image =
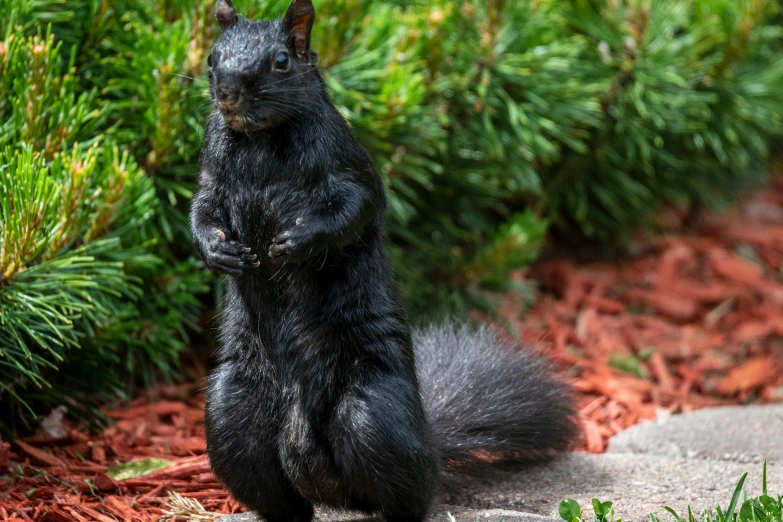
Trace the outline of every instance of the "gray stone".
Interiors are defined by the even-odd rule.
[[[760,463],[765,459],[783,466],[783,419],[783,405],[745,406],[707,409],[681,415],[675,415],[637,425],[622,432],[611,440],[608,449],[608,453],[629,453],[676,457],[700,458],[748,463]]]
[[[750,494],[759,494],[761,490],[762,465],[677,458],[673,459],[644,455],[616,454],[593,455],[577,453],[559,459],[547,465],[532,467],[499,483],[474,484],[443,499],[450,504],[469,506],[482,509],[505,509],[548,516],[556,518],[559,501],[565,498],[575,498],[587,512],[591,512],[591,497],[604,501],[612,499],[617,516],[629,521],[649,520],[649,512],[659,514],[663,520],[670,518],[663,509],[666,504],[683,514],[690,504],[697,513],[719,504],[725,509],[742,474],[748,472],[744,488]],[[768,483],[773,492],[783,491],[783,465],[769,464],[768,469]]]
[[[456,521],[461,522],[500,522],[563,522],[562,520],[558,520],[540,515],[504,509],[487,509],[481,510],[456,507],[439,506],[438,510],[431,517],[429,522],[450,522],[448,514],[452,515]]]

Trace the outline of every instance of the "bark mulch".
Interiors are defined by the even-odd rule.
[[[716,405],[783,401],[783,179],[728,213],[707,219],[692,233],[656,238],[646,253],[629,262],[576,264],[567,260],[542,262],[520,276],[538,280],[542,289],[534,306],[523,315],[520,297],[509,294],[500,311],[527,344],[551,356],[569,374],[580,400],[580,421],[585,435],[579,449],[602,453],[610,436],[644,419]],[[55,521],[156,521],[169,501],[167,493],[172,490],[199,501],[209,510],[229,513],[240,509],[212,475],[203,450],[203,398],[196,384],[161,387],[118,410],[105,412],[117,422],[100,433],[87,433],[65,421],[53,423],[65,436],[41,435],[0,445],[0,520]],[[158,456],[174,463],[163,469],[119,482],[108,475],[112,465]]]
[[[585,437],[581,449],[596,453],[603,452],[611,436],[640,421],[710,406],[783,401],[783,177],[777,177],[770,188],[724,214],[705,218],[695,233],[655,238],[649,253],[626,263],[594,263],[578,266],[568,260],[552,261],[534,266],[528,275],[540,283],[542,291],[532,309],[521,320],[510,297],[503,315],[517,328],[526,344],[540,348],[570,372],[581,401],[580,419]]]

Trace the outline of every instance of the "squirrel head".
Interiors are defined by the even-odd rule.
[[[314,102],[323,88],[316,66],[317,56],[310,48],[310,37],[315,15],[312,0],[293,0],[282,20],[266,21],[252,21],[238,16],[231,0],[218,0],[216,15],[223,32],[214,45],[208,59],[211,98],[215,107],[222,115],[226,124],[236,131],[247,132],[269,129],[314,107]]]

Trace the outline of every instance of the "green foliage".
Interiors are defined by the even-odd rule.
[[[783,128],[783,92],[772,86],[783,78],[783,60],[774,53],[780,46],[781,28],[766,22],[777,5],[763,0],[743,2],[628,1],[617,4],[585,0],[570,3],[566,15],[573,30],[591,40],[599,60],[593,64],[596,76],[610,80],[599,98],[605,114],[589,140],[590,155],[571,154],[554,174],[547,177],[546,203],[550,213],[580,228],[586,234],[609,238],[618,232],[626,235],[637,226],[649,227],[663,201],[713,206],[762,181],[770,136],[779,136]]]
[[[76,47],[67,52],[55,33],[41,22],[65,22],[74,16],[58,10],[65,2],[5,2],[0,9],[0,123],[0,224],[0,396],[3,432],[18,429],[31,419],[33,411],[65,402],[73,413],[95,416],[94,396],[120,394],[134,385],[137,376],[149,381],[154,375],[173,376],[177,360],[201,306],[196,296],[208,289],[192,262],[160,257],[157,228],[161,221],[155,183],[130,156],[119,125],[111,120],[117,108],[102,97],[99,87],[84,85]]]
[[[768,494],[767,483],[767,468],[765,460],[762,477],[762,494],[757,497],[749,498],[746,492],[744,502],[740,502],[747,473],[743,474],[734,491],[725,513],[718,504],[715,509],[705,510],[697,519],[689,505],[687,517],[683,517],[670,507],[663,508],[671,514],[676,522],[783,522],[783,495],[773,497]],[[564,499],[560,504],[559,514],[565,522],[584,522],[582,509],[574,499]],[[594,514],[593,518],[594,522],[613,522],[615,514],[612,501],[602,502],[593,497],[592,502]],[[651,522],[661,522],[656,514],[650,513]],[[616,521],[621,522],[621,518]]]
[[[582,510],[578,503],[574,499],[568,498],[562,500],[560,503],[558,512],[562,520],[569,522],[581,522]]]
[[[561,501],[559,508],[559,514],[562,520],[569,522],[583,522],[583,513],[580,505],[574,499],[568,498]],[[612,509],[613,501],[603,501],[593,498],[591,502],[593,509],[593,518],[594,522],[615,522],[615,511]],[[616,522],[622,522],[622,519],[616,519]]]
[[[316,0],[317,18],[313,41],[331,96],[373,158],[389,189],[391,256],[413,317],[463,313],[476,305],[491,312],[496,294],[510,288],[529,295],[531,289],[507,275],[534,259],[550,228],[567,237],[621,241],[639,227],[650,229],[661,206],[668,202],[697,207],[721,204],[762,181],[771,143],[783,134],[783,33],[779,3],[768,0],[572,0],[445,0],[419,1]],[[175,374],[177,357],[195,326],[213,276],[199,266],[190,245],[186,213],[198,170],[197,156],[210,103],[205,74],[206,56],[219,31],[213,17],[215,1],[155,2],[151,0],[6,0],[0,4],[0,167],[19,176],[3,180],[0,292],[3,325],[0,365],[1,397],[15,396],[11,410],[21,412],[21,398],[40,406],[56,403],[58,386],[82,405],[85,390],[120,393],[137,381]],[[267,18],[283,15],[288,0],[236,0],[241,14]],[[15,298],[32,295],[32,308]]]

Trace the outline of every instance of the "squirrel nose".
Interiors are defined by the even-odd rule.
[[[232,111],[234,108],[236,104],[236,100],[218,100],[217,103],[218,106],[221,111]]]
[[[236,106],[240,93],[238,88],[234,86],[227,86],[219,86],[216,90],[216,97],[218,106],[222,110],[231,110]]]

